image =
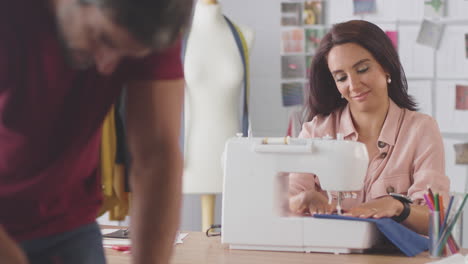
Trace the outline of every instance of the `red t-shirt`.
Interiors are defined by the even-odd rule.
[[[182,67],[180,61],[180,43],[163,52],[151,56],[145,59],[122,62],[114,74],[108,77],[100,76],[95,69],[77,71],[70,68],[65,61],[57,36],[54,17],[46,7],[47,0],[16,0],[8,2],[7,6],[0,8],[0,222],[17,241],[41,237],[69,230],[94,221],[101,203],[101,185],[98,173],[100,136],[101,124],[110,107],[117,98],[124,83],[130,80],[178,79],[183,77]]]

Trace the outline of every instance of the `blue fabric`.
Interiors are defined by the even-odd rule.
[[[224,16],[232,32],[238,48],[241,55],[242,61],[244,68],[244,87],[243,92],[244,98],[243,109],[242,124],[242,128],[243,136],[248,136],[248,129],[249,125],[248,114],[248,101],[247,84],[248,80],[247,79],[247,64],[244,50],[241,38],[238,31],[237,30],[232,22],[225,16]]]
[[[424,251],[428,250],[429,243],[429,239],[422,236],[389,218],[373,219],[375,218],[361,218],[346,216],[330,214],[325,214],[317,215],[317,214],[313,217],[320,218],[333,219],[350,220],[370,222],[375,223],[380,232],[384,235],[397,247],[407,256],[414,256]]]
[[[30,264],[102,264],[106,264],[102,241],[102,237],[99,226],[95,223],[92,223],[73,230],[48,237],[25,241],[21,242],[20,245],[25,252],[28,258]]]

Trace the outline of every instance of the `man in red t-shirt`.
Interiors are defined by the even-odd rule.
[[[173,241],[178,225],[181,191],[182,158],[179,147],[180,121],[183,98],[183,73],[180,61],[180,32],[188,24],[193,0],[14,0],[0,10],[0,263],[105,263],[100,232],[95,220],[101,201],[101,186],[98,171],[101,126],[105,116],[119,95],[123,86],[127,87],[126,115],[127,141],[132,160],[130,182],[133,194],[131,215],[132,253],[133,263],[167,263],[171,253]]]

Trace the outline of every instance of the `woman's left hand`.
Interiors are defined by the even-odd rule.
[[[376,218],[391,217],[396,216],[400,214],[404,208],[403,204],[399,201],[390,196],[385,196],[360,205],[352,208],[343,215],[364,218]]]

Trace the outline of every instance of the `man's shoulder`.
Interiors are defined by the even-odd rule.
[[[133,81],[134,80],[170,80],[184,78],[181,57],[181,40],[178,40],[170,47],[164,50],[157,52],[155,52],[142,59],[129,59],[124,61],[118,70],[118,75],[122,76],[123,74],[125,80]]]

